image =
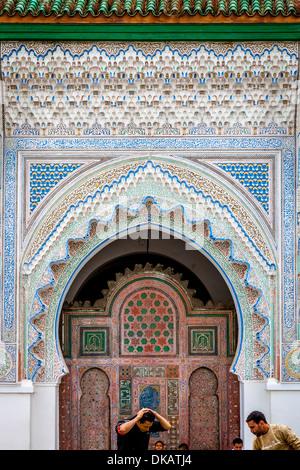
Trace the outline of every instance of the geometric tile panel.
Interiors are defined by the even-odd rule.
[[[41,201],[48,193],[51,189],[55,187],[60,181],[83,164],[59,163],[35,163],[30,165],[30,213],[34,212],[33,211]]]
[[[172,306],[166,296],[153,290],[144,290],[132,295],[127,298],[122,310],[123,315],[122,328],[122,354],[125,355],[172,355],[176,354],[176,347],[174,333],[174,324],[175,318]]]
[[[269,163],[218,163],[217,166],[222,169],[228,173],[242,184],[255,198],[260,203],[267,213],[269,213]]]

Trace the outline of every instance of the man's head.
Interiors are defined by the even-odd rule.
[[[146,411],[137,423],[137,425],[142,433],[143,432],[149,431],[153,423],[155,418],[154,414],[150,411]]]
[[[258,437],[264,434],[268,431],[269,427],[264,414],[262,412],[258,411],[252,411],[248,416],[246,420],[246,421],[251,432],[252,433]]]
[[[178,448],[178,450],[189,450],[189,448],[187,444],[185,443],[181,443]]]
[[[233,441],[233,449],[236,450],[242,450],[243,448],[243,443],[242,439],[238,438],[235,438]]]
[[[157,441],[155,444],[155,450],[164,450],[164,443],[161,441]]]

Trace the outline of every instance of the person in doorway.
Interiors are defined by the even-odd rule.
[[[165,446],[163,442],[163,441],[160,440],[156,442],[154,448],[154,450],[165,450]]]
[[[178,450],[189,450],[189,446],[185,443],[181,443],[178,448]]]
[[[264,414],[259,411],[254,411],[248,415],[246,421],[250,430],[255,436],[253,443],[253,450],[300,450],[300,440],[288,426],[280,424],[268,424]]]
[[[243,450],[243,440],[240,438],[235,438],[232,443],[233,446],[232,450]]]
[[[150,437],[150,433],[162,432],[167,431],[171,428],[170,422],[156,412],[147,408],[143,408],[131,419],[118,422],[116,427],[117,437],[117,447],[119,451],[135,451],[142,452],[148,450],[149,441]]]

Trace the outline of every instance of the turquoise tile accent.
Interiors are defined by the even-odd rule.
[[[63,179],[75,170],[79,168],[83,164],[59,163],[34,163],[30,165],[30,213],[32,213],[37,206],[41,201],[49,192],[53,188]]]
[[[260,203],[267,213],[269,213],[269,163],[218,163],[217,166],[222,169],[228,173],[237,180],[254,196],[256,200]]]

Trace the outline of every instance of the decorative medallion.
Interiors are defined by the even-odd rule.
[[[296,349],[292,350],[288,355],[286,359],[286,366],[288,371],[293,377],[300,378],[300,347]]]
[[[13,362],[12,356],[7,352],[4,348],[0,347],[0,379],[1,379],[7,376],[10,372],[12,368]]]

